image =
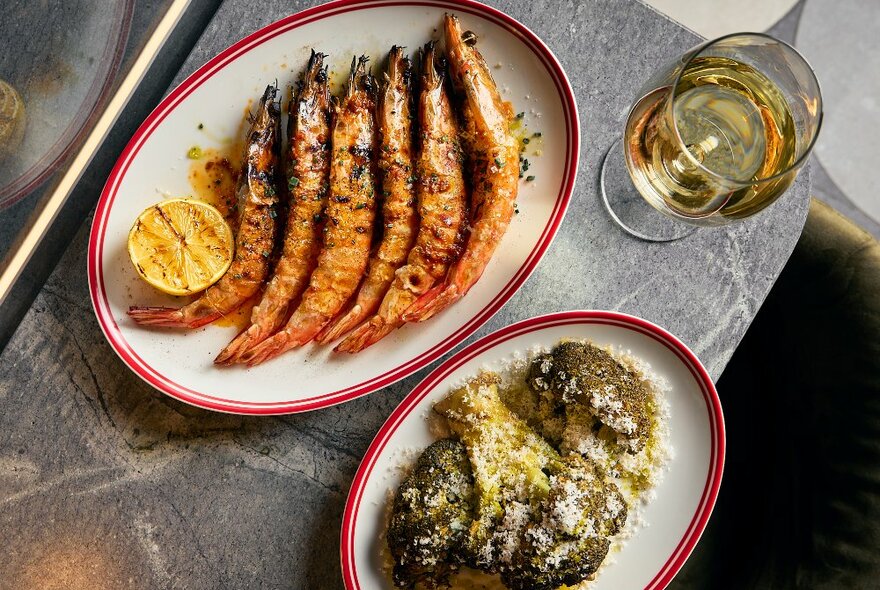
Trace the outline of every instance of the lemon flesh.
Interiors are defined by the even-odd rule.
[[[234,252],[234,238],[232,230],[219,211],[207,203],[188,199],[172,199],[149,207],[140,214],[129,233],[128,249],[131,260],[138,274],[147,282],[163,292],[174,295],[187,295],[201,291],[216,283],[225,273],[231,264]]]
[[[19,148],[23,138],[26,119],[24,104],[22,99],[18,92],[4,80],[0,80],[0,161],[10,156]]]

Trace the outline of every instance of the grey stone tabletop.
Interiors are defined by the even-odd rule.
[[[397,403],[431,368],[383,390],[337,407],[297,416],[258,418],[217,414],[186,406],[151,389],[130,373],[106,343],[91,310],[85,273],[88,218],[0,357],[0,544],[6,551],[0,563],[0,589],[103,588],[341,588],[338,541],[342,511],[351,479],[373,435]],[[470,340],[518,320],[549,311],[583,308],[614,309],[642,316],[674,332],[699,355],[715,379],[719,376],[793,249],[808,210],[809,169],[780,201],[755,218],[729,228],[707,230],[676,243],[650,244],[632,239],[616,228],[602,209],[597,190],[599,164],[606,149],[619,134],[633,94],[653,69],[698,42],[697,36],[636,1],[520,2],[505,0],[492,3],[532,28],[556,53],[570,77],[577,96],[584,139],[577,187],[560,233],[531,278],[506,306]],[[233,41],[312,2],[273,0],[257,10],[246,0],[225,0],[182,69],[177,82]]]

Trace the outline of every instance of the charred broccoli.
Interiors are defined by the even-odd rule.
[[[418,459],[414,469],[399,487],[395,496],[387,539],[391,553],[394,558],[393,579],[398,588],[413,588],[419,582],[423,588],[443,588],[449,576],[458,569],[460,562],[457,550],[472,521],[473,478],[465,446],[452,439],[442,439],[429,446]]]
[[[451,430],[466,445],[475,479],[476,499],[474,520],[465,543],[465,552],[469,565],[488,571],[495,571],[495,543],[492,535],[511,501],[531,506],[546,498],[550,488],[548,470],[555,470],[560,460],[557,452],[542,438],[519,419],[502,403],[497,390],[498,377],[490,373],[484,373],[463,387],[454,391],[435,406],[435,410],[446,416]]]
[[[538,355],[531,364],[528,379],[529,386],[538,394],[550,392],[558,403],[566,405],[579,404],[587,408],[603,424],[628,440],[629,452],[636,453],[645,446],[651,423],[651,397],[641,377],[636,373],[623,365],[602,349],[584,342],[571,341],[561,343],[548,354]]]
[[[502,566],[501,577],[506,586],[514,590],[552,590],[564,585],[574,585],[590,577],[600,566],[610,547],[609,537],[619,532],[625,524],[627,511],[623,497],[614,485],[606,482],[600,470],[589,460],[577,455],[570,455],[562,458],[563,468],[551,476],[551,492],[541,508],[538,520],[531,522],[525,529],[517,551],[512,556],[510,563]]]
[[[474,519],[462,544],[466,564],[487,571],[500,573],[505,584],[514,589],[550,589],[584,580],[596,570],[606,555],[610,544],[607,537],[617,532],[626,520],[626,506],[615,486],[606,482],[603,473],[588,459],[578,456],[561,457],[556,450],[506,407],[499,397],[497,376],[484,374],[435,405],[435,409],[447,417],[451,429],[466,446],[473,471],[476,497]]]

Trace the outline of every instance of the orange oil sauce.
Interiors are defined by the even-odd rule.
[[[252,297],[251,299],[235,311],[213,322],[213,325],[224,327],[235,327],[242,330],[248,326],[250,322],[251,314],[253,308],[259,300],[259,297]]]
[[[209,148],[201,150],[201,156],[191,162],[188,176],[188,180],[193,192],[193,196],[209,203],[214,206],[229,220],[235,208],[235,192],[239,171],[234,154],[241,154],[240,150],[233,147],[226,149]]]

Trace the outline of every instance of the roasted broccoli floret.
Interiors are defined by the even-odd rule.
[[[555,590],[563,586],[573,586],[589,578],[598,569],[608,552],[610,545],[609,539],[602,537],[587,537],[577,540],[555,542],[545,545],[528,545],[515,555],[513,563],[501,573],[503,584],[512,590]],[[526,532],[527,539],[532,537],[532,529]]]
[[[559,344],[551,353],[538,356],[531,364],[528,381],[531,388],[538,393],[549,392],[563,405],[580,404],[589,408],[591,413],[604,425],[621,435],[628,441],[629,451],[635,454],[644,447],[649,433],[652,398],[640,376],[619,362],[602,349],[584,342],[570,341]]]
[[[414,588],[417,583],[421,583],[420,588],[443,588],[450,575],[458,569],[460,562],[458,549],[472,522],[473,479],[469,460],[464,445],[452,439],[442,439],[429,446],[418,459],[414,469],[398,488],[394,501],[387,539],[394,560],[393,579],[398,588]]]
[[[451,429],[466,446],[473,470],[476,505],[474,520],[462,545],[466,564],[488,571],[500,573],[505,584],[514,589],[550,589],[584,580],[596,570],[607,553],[610,544],[607,537],[617,532],[626,520],[626,508],[622,497],[613,484],[606,483],[603,473],[589,460],[577,455],[561,457],[558,452],[506,407],[499,397],[496,376],[484,374],[435,405],[435,409],[446,416]]]
[[[614,485],[606,482],[600,470],[589,460],[577,455],[569,455],[562,459],[563,467],[551,477],[551,491],[534,520],[525,529],[517,551],[512,554],[511,561],[500,568],[502,581],[512,590],[552,590],[564,585],[573,585],[589,578],[600,566],[610,547],[609,537],[619,532],[625,524],[627,511],[623,497]]]
[[[445,399],[435,405],[435,410],[446,416],[451,430],[466,446],[474,475],[476,495],[475,516],[465,543],[465,552],[469,565],[488,571],[495,571],[493,532],[510,501],[534,506],[546,497],[550,489],[549,473],[557,468],[560,461],[558,453],[542,438],[511,412],[502,402],[498,394],[498,377],[490,373],[484,373],[463,387],[450,393]]]

